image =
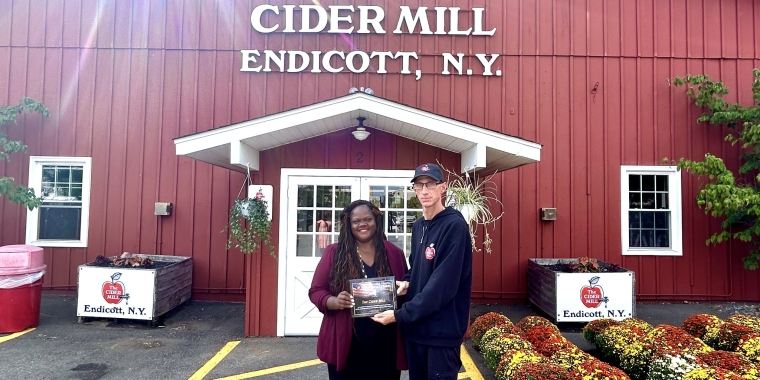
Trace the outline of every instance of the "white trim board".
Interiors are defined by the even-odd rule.
[[[461,154],[461,170],[485,170],[490,173],[540,161],[541,145],[521,138],[504,134],[361,92],[349,95],[203,132],[176,138],[174,142],[177,155],[181,155],[238,171],[246,171],[246,166],[258,171],[258,154],[262,151],[304,140],[356,126],[356,117],[365,117],[367,127],[396,135],[453,152]]]

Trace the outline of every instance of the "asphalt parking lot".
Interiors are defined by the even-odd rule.
[[[40,324],[37,328],[14,334],[0,334],[0,379],[74,379],[85,380],[108,379],[252,379],[327,379],[326,367],[316,357],[316,337],[279,338],[244,338],[244,304],[190,301],[175,309],[155,328],[144,322],[107,319],[96,319],[81,323],[76,322],[76,297],[66,296],[42,295]],[[759,310],[754,305],[682,303],[678,304],[637,304],[637,316],[654,324],[665,323],[679,326],[687,316],[698,313],[709,313],[725,318],[737,310]],[[465,365],[460,372],[460,379],[495,379],[467,339],[463,356]],[[539,314],[528,305],[473,305],[472,318],[489,311],[501,312],[517,323],[523,316]],[[594,350],[583,339],[580,331],[583,324],[560,324],[560,329],[567,338],[584,350]]]
[[[0,334],[0,379],[74,379],[85,380],[108,379],[226,379],[327,379],[326,366],[316,358],[316,337],[271,338],[244,338],[244,303],[230,303],[189,301],[168,314],[155,328],[142,321],[103,319],[91,319],[79,324],[76,315],[76,297],[43,295],[39,327],[14,334]],[[470,373],[463,367],[459,378],[482,379],[476,369]],[[409,378],[403,373],[402,379]],[[475,360],[480,355],[472,355]]]

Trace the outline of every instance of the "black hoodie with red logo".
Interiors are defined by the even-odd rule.
[[[418,219],[413,225],[410,264],[411,268],[404,279],[410,282],[404,305],[395,312],[395,317],[401,328],[405,339],[415,343],[436,346],[455,347],[461,344],[468,325],[472,283],[472,246],[468,226],[460,212],[450,207],[435,215],[431,220]]]

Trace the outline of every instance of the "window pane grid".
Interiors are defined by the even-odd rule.
[[[38,211],[37,230],[37,240],[79,240],[81,236],[82,210],[83,205],[82,194],[84,166],[76,165],[42,165],[40,196],[43,202]]]
[[[340,228],[340,211],[351,202],[351,186],[321,185],[298,185],[297,195],[296,256],[301,257],[321,257],[328,244],[336,243]]]
[[[628,174],[628,180],[628,239],[630,248],[671,248],[671,233],[669,195],[668,175],[640,174]]]
[[[411,245],[411,230],[413,222],[422,215],[421,206],[414,193],[409,186],[396,186],[372,185],[370,188],[370,201],[378,207],[386,218],[384,229],[389,241],[399,247],[408,256]]]
[[[82,189],[83,167],[79,166],[65,165],[43,165],[42,172],[42,186],[40,195],[44,204],[63,201],[82,204]]]

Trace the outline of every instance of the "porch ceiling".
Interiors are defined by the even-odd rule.
[[[247,165],[252,170],[259,170],[259,152],[347,128],[355,128],[358,117],[365,117],[364,126],[390,133],[461,154],[461,170],[485,171],[492,173],[539,161],[541,145],[527,140],[493,131],[361,92],[356,92],[349,95],[219,128],[174,139],[176,154],[185,156],[237,171],[245,171]]]

